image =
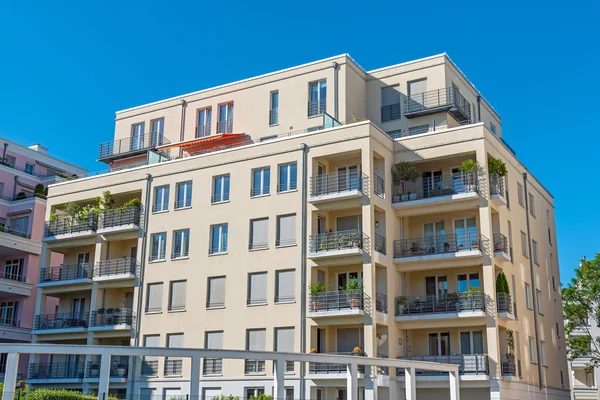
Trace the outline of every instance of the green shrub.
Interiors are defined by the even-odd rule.
[[[250,400],[273,400],[273,396],[263,394],[259,394],[261,395],[251,397]]]
[[[506,165],[502,160],[494,157],[490,155],[488,155],[488,170],[490,174],[495,173],[502,177],[504,177],[505,176],[507,172]]]
[[[463,160],[459,169],[462,172],[476,172],[479,166],[477,161],[475,161],[471,159],[465,159],[467,160]]]
[[[402,161],[397,163],[392,166],[392,177],[394,182],[398,183],[402,181],[415,181],[419,175],[415,166],[406,161]]]
[[[90,394],[86,394],[76,391],[69,390],[65,389],[49,389],[41,388],[27,393],[26,398],[28,400],[97,400],[97,396]],[[113,396],[109,396],[106,400],[119,400]]]
[[[504,273],[502,272],[497,275],[496,282],[496,292],[499,293],[505,293],[510,294],[510,292],[508,282],[506,277]]]

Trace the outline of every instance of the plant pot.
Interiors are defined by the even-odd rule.
[[[124,367],[117,367],[116,374],[117,372],[117,376],[121,377],[125,377],[126,375],[126,368]]]
[[[501,251],[502,249],[502,244],[498,243],[496,244],[495,245],[495,250],[497,251]]]
[[[323,308],[323,303],[315,301],[313,301],[312,306],[314,311],[317,311]]]
[[[358,298],[350,298],[349,301],[350,307],[353,308],[359,308],[360,306],[360,299]]]
[[[99,375],[99,369],[97,368],[92,368],[90,371],[90,377],[98,377]]]
[[[418,249],[412,249],[411,247],[411,253],[413,256],[418,254]]]

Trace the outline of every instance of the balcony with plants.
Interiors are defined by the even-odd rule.
[[[331,375],[339,375],[345,379],[347,368],[346,364],[342,364],[319,362],[309,362],[309,367],[308,371],[309,375],[317,375],[311,379],[327,378],[331,378]],[[357,346],[351,351],[346,351],[326,352],[321,354],[324,354],[346,356],[365,357],[368,355],[358,346]],[[358,365],[358,371],[359,375],[364,374],[366,368],[362,365]],[[312,348],[310,352],[312,354],[319,354],[316,349]]]
[[[515,338],[513,330],[500,327],[499,331],[500,347],[501,354],[500,365],[501,375],[504,380],[518,381],[522,375],[521,366],[521,362],[515,355]]]
[[[399,296],[395,298],[395,321],[413,321],[443,319],[468,318],[479,318],[485,316],[486,304],[486,297],[479,287],[471,286],[464,292],[433,295]]]
[[[513,300],[511,297],[510,292],[509,285],[506,276],[502,271],[496,277],[496,301],[498,317],[507,320],[515,320],[515,316],[512,310],[516,311],[516,307],[514,307]]]
[[[497,232],[493,234],[494,257],[499,261],[504,262],[510,262],[512,258],[512,248],[510,248],[508,240],[504,234]]]
[[[34,322],[33,333],[38,335],[43,334],[68,333],[83,332],[87,331],[89,319],[89,312],[85,311],[79,312],[70,312],[51,314],[35,315]]]
[[[331,285],[326,285],[320,282],[316,282],[309,285],[309,308],[308,317],[311,318],[348,316],[361,316],[367,313],[371,312],[371,299],[363,290],[363,282],[359,279],[350,279],[345,287],[340,287],[335,291],[331,291]]]
[[[310,191],[309,202],[314,204],[332,201],[355,199],[360,199],[364,191],[368,190],[369,178],[357,168],[353,169],[343,169],[336,172],[312,176],[310,179]]]
[[[507,173],[506,164],[502,160],[489,155],[488,156],[488,171],[490,190],[490,201],[497,206],[507,206],[508,202],[508,194],[505,188],[506,184],[505,177]]]
[[[480,257],[483,253],[487,239],[477,232],[468,232],[443,234],[424,237],[411,238],[394,241],[394,262],[399,264],[404,263],[410,263],[418,261],[437,261],[452,258]]]
[[[309,251],[308,258],[313,259],[346,256],[359,255],[363,253],[363,249],[369,247],[369,237],[359,229],[352,229],[341,231],[332,231],[324,233],[309,235]]]

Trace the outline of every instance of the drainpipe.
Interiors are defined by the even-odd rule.
[[[181,108],[181,113],[180,134],[180,141],[184,141],[184,135],[185,131],[184,126],[185,128],[186,105],[186,101],[182,99],[180,105],[181,103],[182,110]],[[181,147],[179,150],[179,157],[182,157],[183,153],[183,149]]]
[[[6,158],[6,152],[9,144],[5,142],[4,145],[3,155],[2,160],[4,161]]]
[[[301,245],[300,274],[300,353],[306,353],[306,291],[307,287],[306,282],[307,256],[307,187],[308,177],[307,175],[309,146],[303,143],[301,144],[302,156],[302,181],[301,200],[302,204],[301,215]],[[305,393],[305,363],[300,363],[300,399],[306,398]]]
[[[18,175],[17,177],[15,174],[14,179],[14,183],[15,181],[13,188],[13,197],[12,195],[13,201],[16,197],[16,194],[17,186],[19,183]]]
[[[334,72],[334,118],[339,121],[338,104],[338,68],[339,64],[338,63],[334,61],[332,65]]]
[[[478,122],[481,122],[481,97],[479,94],[477,97],[477,117]]]
[[[147,230],[149,215],[151,195],[150,194],[151,190],[152,174],[146,174],[146,190],[144,202],[144,208],[142,234],[142,246],[140,254],[140,268],[138,282],[138,290],[136,314],[137,318],[135,331],[134,346],[138,348],[140,340],[142,305],[144,282],[144,276],[148,230]],[[131,373],[136,374],[136,363],[137,357],[133,357],[132,364]],[[130,394],[134,393],[135,374],[133,375],[130,384]]]
[[[528,191],[527,180],[527,173],[523,173],[526,217],[528,241],[528,248],[530,268],[532,295],[533,299],[535,335],[536,346],[537,362],[539,384],[539,388],[541,391],[543,387],[542,382],[542,361],[540,357],[539,331],[538,320],[538,309],[539,311],[537,300],[537,287],[535,281],[535,277],[531,241],[530,220]]]

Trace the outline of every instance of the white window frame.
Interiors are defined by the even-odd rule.
[[[308,86],[308,98],[309,108],[308,117],[314,117],[322,115],[323,113],[321,110],[321,103],[323,100],[326,101],[327,95],[327,79],[321,79],[316,81],[310,82]],[[312,98],[312,90],[313,86],[317,86],[317,97],[314,101]],[[317,102],[317,113],[311,113],[311,107],[313,102]],[[325,96],[321,98],[321,93],[322,85],[325,85]],[[326,104],[323,108],[324,112],[326,109]]]
[[[279,121],[278,116],[279,95],[279,91],[278,90],[274,90],[270,92],[269,99],[270,103],[269,114],[269,126],[277,126]],[[273,108],[273,96],[276,95],[277,97],[277,106]],[[273,114],[272,114],[275,109],[275,116],[273,119]]]
[[[252,169],[251,174],[251,197],[256,197],[265,196],[270,194],[270,166],[262,167]],[[258,193],[254,193],[255,181],[255,172],[260,171],[260,189]],[[269,182],[265,182],[265,171],[269,171]],[[265,183],[269,184],[265,187]]]
[[[35,175],[35,164],[27,162],[25,164],[24,172],[30,175]],[[29,171],[27,170],[29,166],[30,168],[31,166],[31,170]]]
[[[230,174],[224,174],[218,175],[213,177],[213,185],[211,195],[212,196],[211,200],[211,204],[217,204],[222,203],[229,202],[230,196],[231,182],[231,178]],[[215,194],[217,187],[217,180],[221,179],[220,189],[218,194]],[[225,188],[225,178],[228,177],[228,187],[226,192]],[[219,196],[219,200],[216,199],[216,196]]]
[[[177,230],[173,231],[173,243],[172,254],[171,259],[184,259],[189,257],[190,229],[183,229],[181,230]],[[176,237],[177,235],[181,235],[180,241],[182,249],[176,249],[177,242]],[[187,241],[185,240],[187,235]]]
[[[542,302],[541,303],[542,297],[542,291],[538,289],[536,289],[536,293],[537,309],[538,314],[543,315]]]
[[[211,255],[226,254],[228,250],[228,240],[229,238],[228,223],[224,223],[222,224],[215,224],[210,226],[210,237],[209,239],[210,243],[209,254]],[[213,239],[213,228],[219,227],[218,244],[217,248],[214,246]],[[222,238],[223,232],[223,227],[227,227],[227,243],[225,243],[225,248],[223,248]],[[214,251],[215,248],[218,251]]]
[[[191,180],[190,181],[180,182],[176,184],[175,196],[176,198],[175,205],[174,209],[179,210],[177,209],[182,209],[191,208],[192,204],[193,184]],[[184,190],[183,195],[183,199],[179,199],[179,190],[183,185]]]
[[[532,238],[532,250],[533,260],[535,264],[539,266],[538,251],[538,243],[534,240]]]
[[[151,234],[151,239],[149,244],[150,246],[150,256],[149,261],[151,262],[160,261],[164,261],[166,258],[166,245],[167,237],[166,232],[157,232],[159,233],[155,233]],[[158,248],[159,254],[155,255],[152,254],[153,248],[154,236],[159,236],[159,243]],[[164,254],[160,255],[161,248],[164,248]],[[162,244],[163,240],[164,242],[164,247]]]
[[[528,339],[529,349],[530,363],[534,364],[538,364],[537,363],[535,352],[535,339],[532,337],[530,335]]]
[[[282,193],[296,191],[298,184],[297,179],[298,177],[297,162],[290,162],[288,163],[283,163],[278,165],[277,171],[278,175],[277,186],[278,193]],[[286,189],[282,188],[281,179],[282,167],[287,167],[286,173],[287,177],[287,184]],[[296,177],[294,187],[292,187],[291,180],[291,166],[296,164]]]
[[[155,213],[164,212],[168,211],[169,207],[170,185],[162,185],[154,188],[154,199],[153,212]],[[161,194],[160,197],[160,203],[157,202],[159,195],[159,189]]]
[[[536,217],[535,202],[535,198],[532,193],[528,193],[529,207],[529,211],[531,216]]]
[[[526,308],[531,309],[533,309],[532,302],[532,298],[531,287],[532,286],[527,283],[524,283],[525,299]]]
[[[495,135],[496,135],[496,127],[491,121],[490,123],[490,132]]]
[[[206,107],[197,110],[196,114],[197,118],[196,133],[196,137],[203,137],[210,136],[211,132],[212,114],[212,107]],[[202,131],[202,135],[197,135],[201,129]],[[202,112],[204,113],[202,119],[201,116]],[[208,130],[208,132],[205,131]]]
[[[222,103],[217,106],[218,115],[217,116],[217,134],[230,133],[233,131],[233,123],[234,107],[234,101],[230,101],[228,102]],[[225,110],[225,118],[223,119],[221,118],[222,114],[222,106]],[[225,123],[225,126],[222,126],[222,123]]]
[[[521,232],[521,240],[522,256],[529,258],[528,253],[528,238],[526,233],[522,231]]]
[[[518,202],[523,208],[525,208],[524,193],[524,189],[520,182],[517,182],[517,186]]]

